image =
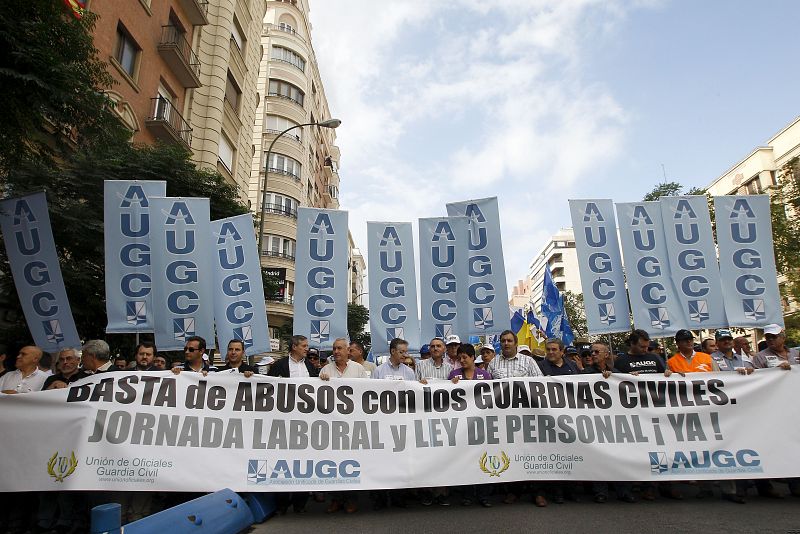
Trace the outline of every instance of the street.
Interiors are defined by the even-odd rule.
[[[252,534],[275,532],[286,534],[314,532],[346,532],[352,534],[362,532],[434,532],[439,534],[481,532],[509,532],[531,530],[542,532],[687,532],[701,530],[730,533],[771,532],[800,532],[800,498],[769,499],[756,497],[752,491],[745,506],[721,500],[718,496],[705,499],[694,498],[695,488],[684,490],[688,497],[679,501],[667,499],[629,504],[612,499],[604,504],[596,504],[587,496],[581,495],[581,502],[567,502],[561,505],[551,503],[545,508],[536,508],[527,496],[513,505],[503,504],[498,496],[493,497],[494,507],[486,509],[479,506],[463,507],[456,498],[450,507],[435,506],[424,507],[413,501],[407,509],[389,508],[374,512],[366,498],[362,498],[359,512],[349,515],[343,512],[325,514],[326,504],[310,501],[306,513],[277,516],[250,530]],[[785,486],[779,484],[780,490],[785,492]]]

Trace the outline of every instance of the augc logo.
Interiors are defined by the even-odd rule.
[[[720,450],[708,451],[676,451],[670,454],[665,451],[657,451],[649,452],[651,475],[673,475],[689,473],[754,473],[763,472],[758,453],[751,449],[742,449],[737,451]]]
[[[357,460],[346,460],[339,462],[331,460],[291,460],[279,459],[273,463],[271,469],[267,460],[253,459],[248,461],[247,480],[247,485],[276,484],[358,484],[361,466]]]

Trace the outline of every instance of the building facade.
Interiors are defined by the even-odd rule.
[[[582,293],[573,228],[562,228],[559,232],[552,236],[530,263],[528,281],[530,300],[533,304],[533,309],[538,313],[541,308],[542,290],[546,268],[550,269],[553,280],[560,292],[571,291],[575,293]]]
[[[705,187],[711,196],[757,194],[768,194],[781,184],[782,176],[781,169],[793,158],[800,156],[800,117],[798,117],[770,139],[762,146],[757,147],[747,156]],[[781,291],[783,308],[785,313],[795,313],[800,310],[798,303],[788,297],[785,287],[786,277],[780,274],[778,281]]]
[[[252,130],[258,97],[255,87],[259,69],[261,24],[266,8],[264,0],[156,0],[118,2],[103,2],[95,0],[88,3],[87,8],[99,16],[94,31],[94,41],[100,58],[109,64],[109,71],[118,83],[108,93],[121,120],[132,132],[132,141],[149,144],[159,141],[176,144],[192,151],[192,160],[201,168],[217,170],[239,190],[241,200],[246,202],[253,149]]]
[[[279,282],[285,289],[282,295],[267,299],[268,318],[272,337],[277,337],[277,329],[289,323],[293,316],[293,304],[298,206],[338,209],[340,155],[334,129],[304,125],[332,119],[312,44],[308,0],[266,1],[267,8],[260,36],[261,56],[257,86],[257,101],[248,194],[249,205],[258,218],[262,212],[262,196],[266,190],[266,201],[263,205],[264,223],[262,266],[271,269],[279,269],[283,279]],[[363,276],[363,259],[352,261],[360,255],[351,238],[350,299],[359,293],[352,290],[355,280]],[[357,283],[363,288],[363,279]]]

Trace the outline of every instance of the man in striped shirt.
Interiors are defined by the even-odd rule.
[[[487,369],[491,374],[494,379],[520,377],[544,376],[536,362],[532,357],[517,352],[517,336],[512,330],[504,330],[500,337],[501,352],[500,356],[494,358],[490,363]]]
[[[440,379],[447,380],[453,369],[452,365],[444,360],[446,348],[443,340],[439,338],[434,338],[430,341],[429,348],[431,357],[418,362],[416,368],[417,380]]]

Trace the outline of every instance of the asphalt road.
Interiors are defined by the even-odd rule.
[[[284,534],[319,532],[373,533],[386,532],[451,534],[501,532],[590,532],[594,534],[602,532],[689,532],[702,530],[713,532],[740,533],[765,532],[800,533],[800,498],[769,499],[756,497],[752,489],[747,504],[742,505],[720,500],[718,488],[714,498],[698,499],[694,497],[696,489],[688,486],[683,489],[687,497],[681,501],[662,498],[654,502],[624,503],[612,499],[603,504],[593,503],[590,496],[580,496],[581,502],[568,501],[561,505],[551,503],[545,508],[536,508],[527,495],[513,505],[502,504],[502,496],[492,496],[493,507],[488,509],[475,505],[464,508],[456,498],[450,507],[436,506],[424,507],[414,501],[407,509],[391,508],[373,512],[368,498],[361,498],[359,512],[348,515],[343,512],[325,514],[326,505],[310,500],[306,513],[298,514],[291,511],[252,528],[251,534],[278,532]],[[778,483],[777,488],[786,495],[786,486]]]

